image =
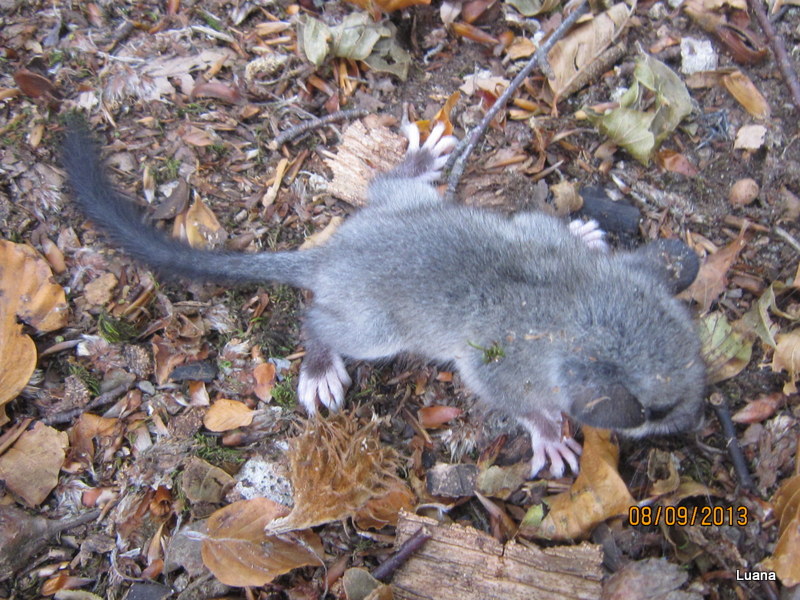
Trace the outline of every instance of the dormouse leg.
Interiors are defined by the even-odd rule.
[[[591,249],[596,251],[607,252],[609,247],[604,238],[606,233],[599,227],[597,221],[591,220],[584,222],[578,219],[570,222],[569,227],[570,232],[581,240]]]
[[[341,357],[323,344],[309,339],[306,343],[306,353],[300,370],[298,388],[298,398],[308,415],[316,414],[318,402],[335,413],[343,406],[345,393],[351,382]]]
[[[563,437],[558,433],[553,433],[552,420],[544,415],[535,414],[528,418],[518,418],[519,423],[527,429],[530,435],[533,454],[531,461],[531,478],[535,477],[548,462],[550,463],[550,473],[557,478],[562,476],[565,472],[565,468],[568,464],[571,471],[577,474],[579,469],[578,458],[582,451],[581,447],[572,437]],[[547,426],[543,427],[541,422],[546,422]]]
[[[368,192],[370,206],[399,210],[441,201],[441,197],[431,183],[440,177],[441,171],[447,160],[448,155],[458,142],[454,136],[444,136],[444,125],[438,124],[433,130],[424,144],[420,148],[420,132],[415,124],[407,123],[402,126],[409,141],[408,147],[404,161],[393,170],[375,177],[370,184]]]

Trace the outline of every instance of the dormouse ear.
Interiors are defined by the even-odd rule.
[[[580,423],[598,428],[618,430],[634,428],[644,424],[646,417],[645,410],[633,394],[626,389],[624,385],[616,383],[605,385],[600,385],[593,387],[582,385],[568,388],[571,399],[570,415]]]
[[[664,279],[673,294],[677,294],[691,285],[698,273],[700,262],[698,256],[683,241],[676,239],[659,239],[643,246],[626,257],[634,266],[659,275]]]

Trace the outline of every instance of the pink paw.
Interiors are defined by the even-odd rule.
[[[549,471],[553,477],[558,478],[564,475],[566,464],[575,475],[579,470],[578,458],[582,451],[581,447],[573,438],[564,438],[558,442],[550,442],[538,440],[532,442],[533,456],[531,460],[531,478],[535,477],[549,460],[550,466]]]
[[[571,233],[580,239],[592,250],[606,252],[610,249],[605,240],[605,232],[599,228],[599,224],[593,220],[585,222],[579,220],[574,220],[569,223],[569,229]]]

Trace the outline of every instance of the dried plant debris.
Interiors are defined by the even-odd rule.
[[[268,525],[269,533],[279,533],[302,529],[354,516],[371,501],[383,497],[389,499],[397,488],[405,486],[396,474],[399,467],[396,451],[380,443],[378,435],[378,420],[362,425],[359,420],[349,415],[338,415],[332,418],[308,421],[303,432],[291,440],[288,454],[294,498],[294,507],[289,515],[277,519]]]
[[[17,396],[28,382],[36,366],[37,354],[33,340],[23,330],[23,323],[40,332],[54,331],[67,325],[68,311],[65,293],[62,287],[54,282],[51,270],[45,259],[30,246],[0,240],[0,349],[0,425],[5,424],[5,413],[3,405]]]
[[[588,118],[597,125],[601,132],[627,151],[642,164],[648,165],[654,153],[665,139],[672,134],[683,119],[690,114],[692,109],[691,98],[685,84],[675,72],[662,62],[644,53],[636,62],[633,85],[619,98],[619,107],[600,113],[587,109]]]

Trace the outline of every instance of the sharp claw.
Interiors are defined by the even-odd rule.
[[[408,141],[407,153],[415,152],[419,150],[420,146],[420,131],[415,123],[408,122],[402,125],[402,130]]]

